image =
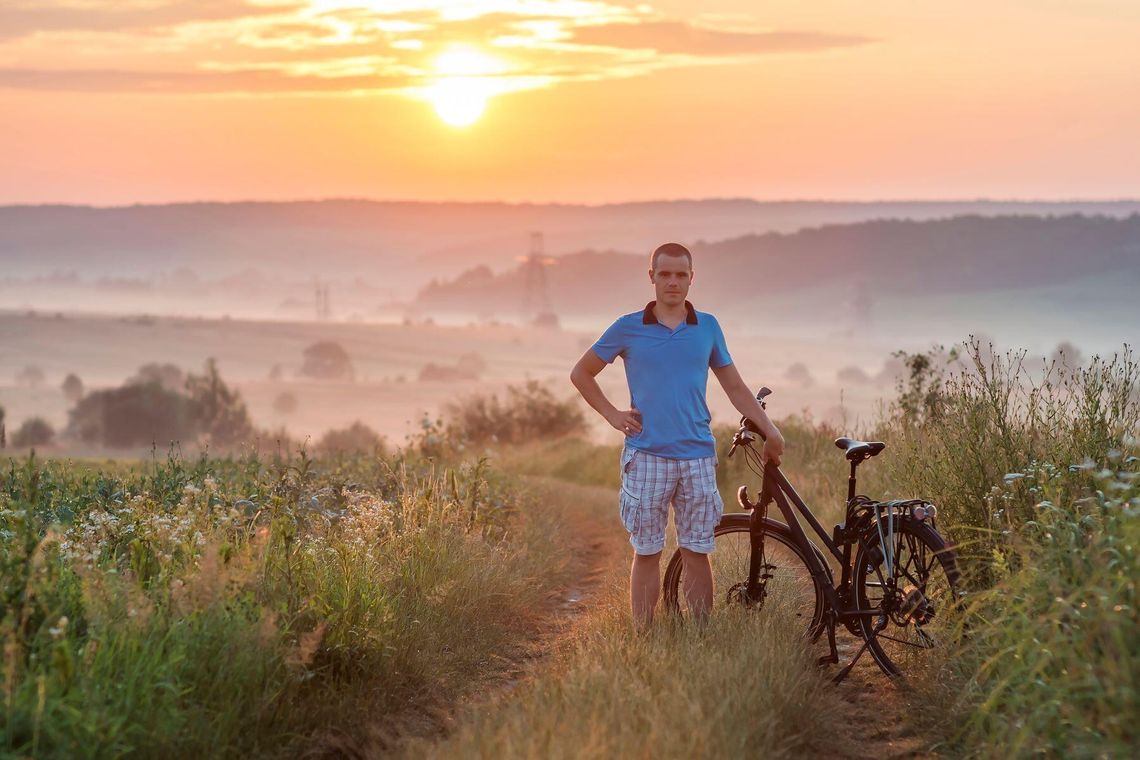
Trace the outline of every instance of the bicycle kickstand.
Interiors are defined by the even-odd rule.
[[[886,626],[888,619],[884,616],[877,624],[870,637],[866,637],[863,644],[853,657],[851,661],[841,670],[836,675],[832,680],[837,684],[844,680],[851,671],[858,660],[868,647],[871,639],[879,634]]]
[[[836,617],[834,613],[829,615],[826,626],[830,651],[828,655],[821,656],[817,660],[817,666],[821,666],[825,665],[838,663],[838,652],[835,633]]]

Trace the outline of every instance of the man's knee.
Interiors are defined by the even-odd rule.
[[[708,563],[710,554],[697,551],[683,547],[679,547],[683,561],[687,563]]]
[[[650,566],[659,564],[662,552],[660,551],[650,554],[646,554],[634,553],[634,562],[641,566]]]

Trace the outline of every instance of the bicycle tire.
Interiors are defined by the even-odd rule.
[[[774,566],[768,585],[769,596],[762,605],[769,609],[780,607],[787,613],[807,619],[806,633],[814,641],[823,630],[825,596],[822,590],[811,574],[807,559],[795,542],[789,529],[782,523],[766,518],[765,561]],[[733,513],[724,516],[714,531],[715,550],[710,557],[714,578],[714,599],[712,613],[740,600],[739,590],[747,581],[750,547],[749,532],[750,514]],[[672,555],[664,573],[663,589],[666,608],[683,617],[688,614],[687,607],[682,601],[683,560],[678,548]],[[817,550],[812,547],[823,566],[828,568]]]
[[[897,676],[919,664],[929,651],[950,638],[954,612],[961,604],[960,577],[954,550],[930,524],[907,517],[897,517],[895,527],[895,565],[890,575],[894,578],[897,591],[888,595],[885,563],[878,535],[859,542],[853,566],[856,601],[859,609],[880,609],[879,616],[860,618],[859,627],[876,664],[889,676]],[[891,599],[884,611],[884,601],[889,595]],[[884,626],[876,635],[875,630],[881,622]]]

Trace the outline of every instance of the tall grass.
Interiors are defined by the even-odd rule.
[[[447,467],[414,457],[360,457],[321,462],[302,457],[289,460],[171,460],[145,465],[87,468],[33,459],[8,461],[0,477],[0,637],[3,641],[0,751],[37,757],[110,756],[235,756],[298,751],[329,731],[348,736],[366,726],[396,725],[399,714],[428,708],[460,695],[496,654],[510,653],[566,568],[560,559],[558,519],[532,519],[537,502],[481,461]]]
[[[1140,740],[1134,717],[1140,714],[1140,615],[1137,610],[1136,578],[1140,578],[1140,482],[1137,433],[1140,416],[1140,372],[1128,349],[1108,359],[1094,357],[1086,367],[1073,369],[1057,361],[1031,371],[1022,352],[994,355],[975,341],[966,345],[966,366],[950,374],[920,410],[897,411],[878,430],[895,449],[884,467],[894,486],[933,498],[940,507],[940,525],[957,540],[971,588],[962,638],[925,685],[948,712],[934,727],[959,752],[995,756],[1064,755],[1077,756],[1128,756]]]
[[[839,695],[827,685],[802,642],[802,633],[789,616],[739,613],[715,616],[703,630],[663,616],[644,637],[631,632],[628,609],[628,578],[620,574],[609,577],[599,598],[592,600],[588,618],[566,641],[552,664],[504,701],[488,704],[468,715],[453,734],[437,744],[413,743],[405,750],[406,757],[530,757],[537,758],[618,757],[688,758],[695,757],[798,757],[816,753],[836,755],[844,740],[838,731],[820,730],[843,711]]]

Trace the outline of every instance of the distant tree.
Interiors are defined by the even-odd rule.
[[[179,367],[171,363],[149,363],[140,367],[132,377],[127,380],[127,384],[140,384],[155,383],[168,390],[181,391],[184,387],[186,380],[186,373]]]
[[[197,431],[189,400],[184,394],[164,387],[156,382],[143,383],[129,383],[117,388],[94,391],[84,396],[69,413],[68,432],[83,441],[117,448],[192,439]]]
[[[39,367],[35,365],[27,365],[16,374],[15,378],[16,384],[32,388],[36,388],[44,384],[46,380],[46,376],[43,370]]]
[[[83,397],[84,390],[84,386],[80,378],[74,373],[69,373],[65,378],[61,386],[62,393],[67,400],[73,404]]]
[[[335,380],[340,379],[351,379],[354,373],[350,357],[341,345],[333,341],[319,341],[308,346],[303,353],[303,363],[300,371],[301,375],[317,379]]]
[[[351,425],[342,429],[329,431],[321,438],[316,447],[321,454],[351,453],[357,452],[378,454],[384,452],[385,442],[382,436],[360,421],[356,421]]]
[[[1077,346],[1072,343],[1067,341],[1063,341],[1057,345],[1050,356],[1050,360],[1071,370],[1079,369],[1084,364],[1084,357],[1082,352]]]
[[[5,417],[5,409],[0,405],[0,449],[6,448],[6,440]]]
[[[422,367],[418,375],[418,380],[422,382],[439,382],[454,381],[466,379],[462,373],[455,367],[446,365],[439,365],[432,362],[430,362]]]
[[[461,355],[458,359],[456,365],[457,370],[463,375],[471,379],[477,379],[482,372],[486,369],[486,362],[480,354],[472,352]]]
[[[275,398],[273,404],[273,408],[277,413],[285,415],[291,415],[298,409],[298,401],[296,397],[292,392],[284,391]]]
[[[797,362],[790,366],[785,374],[786,379],[796,384],[806,388],[814,385],[814,380],[806,365],[801,362]]]
[[[536,380],[530,379],[522,386],[507,386],[505,400],[501,402],[497,395],[473,395],[445,404],[444,411],[447,420],[446,429],[449,436],[455,440],[480,444],[489,442],[506,443],[517,443],[581,433],[587,429],[587,420],[574,398],[558,399],[551,391]]]
[[[51,425],[39,416],[28,419],[17,429],[12,438],[13,446],[17,448],[27,448],[37,446],[49,445],[54,440],[55,432]]]
[[[856,366],[848,366],[841,369],[837,372],[837,379],[840,384],[845,385],[864,385],[870,383],[872,379],[864,370]]]
[[[281,364],[275,363],[270,369],[268,375],[268,379],[275,382],[280,381],[283,376],[283,370]]]
[[[214,357],[206,361],[204,373],[200,375],[190,374],[186,380],[186,389],[192,417],[199,432],[205,435],[211,443],[226,446],[250,439],[255,432],[246,406],[239,393],[227,385],[221,378]]]

